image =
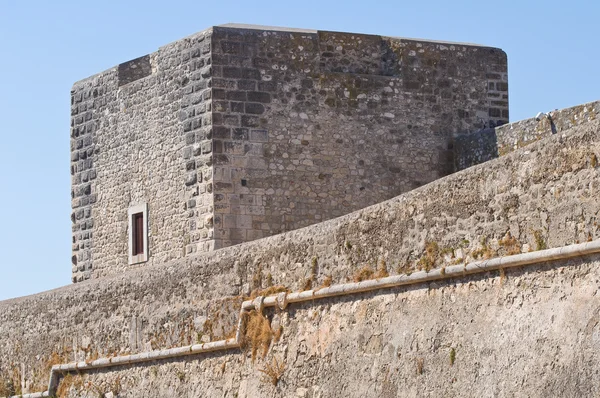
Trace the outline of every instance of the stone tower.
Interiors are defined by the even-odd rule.
[[[76,83],[72,88],[71,147],[73,246],[72,268],[74,282],[119,272],[141,264],[161,263],[317,223],[390,198],[453,172],[453,138],[458,134],[508,122],[507,59],[500,49],[474,45],[334,32],[235,25],[213,27],[160,48],[157,52],[129,61]]]

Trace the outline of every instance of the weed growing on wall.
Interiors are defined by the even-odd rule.
[[[278,293],[285,292],[289,293],[290,289],[282,285],[278,285],[276,286],[272,286],[265,289],[257,290],[252,291],[249,297],[245,297],[245,299],[255,299],[256,297],[273,295]]]
[[[543,250],[547,249],[547,245],[546,242],[543,237],[542,231],[538,230],[534,230],[533,232],[536,248],[536,250]]]
[[[252,360],[254,362],[259,352],[264,359],[268,351],[271,343],[274,337],[274,333],[271,327],[269,320],[261,313],[255,310],[247,311],[243,316],[243,321],[242,348],[249,348],[251,351]]]
[[[5,378],[5,376],[0,376],[0,396],[4,396],[6,397],[14,395],[18,394],[14,384],[12,380]]]
[[[416,373],[418,375],[422,375],[424,371],[424,359],[421,357],[419,357],[415,359]]]
[[[331,286],[332,282],[332,277],[329,275],[325,276],[325,277],[321,286],[321,288],[323,288]]]
[[[450,365],[453,366],[455,362],[456,358],[456,351],[454,347],[453,346],[450,350],[449,357],[450,361]]]
[[[418,260],[417,264],[420,270],[424,270],[428,272],[431,269],[435,267],[437,261],[440,254],[439,246],[437,242],[433,241],[428,241],[425,246],[425,252],[423,256]]]
[[[263,382],[271,384],[276,387],[283,374],[285,370],[285,365],[283,361],[279,361],[274,355],[271,362],[267,362],[263,368],[259,369],[260,372],[263,373],[263,378],[261,379]]]
[[[496,255],[495,251],[491,248],[488,242],[487,237],[482,237],[480,241],[480,248],[474,250],[471,254],[474,259],[488,259],[496,256]]]
[[[511,235],[510,231],[506,233],[503,239],[498,242],[501,247],[505,249],[506,255],[515,255],[521,253],[521,245],[519,241]]]
[[[356,271],[352,278],[353,282],[359,282],[371,279],[373,279],[375,274],[374,270],[369,266],[367,265]]]
[[[20,367],[14,364],[13,364],[9,373],[0,373],[0,396],[7,396],[18,395],[22,394],[21,379],[21,374]]]
[[[389,274],[387,268],[387,264],[385,260],[384,259],[380,259],[378,265],[377,271],[375,274],[375,278],[384,278],[389,276]]]

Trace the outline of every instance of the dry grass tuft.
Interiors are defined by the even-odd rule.
[[[280,325],[276,330],[273,330],[273,341],[275,342],[279,342],[283,333],[283,326]]]
[[[304,291],[311,290],[313,285],[313,282],[311,278],[305,278],[301,283],[301,290],[299,291]]]
[[[251,296],[245,299],[255,299],[256,297],[273,295],[278,293],[285,292],[289,293],[290,291],[288,288],[282,285],[278,285],[276,286],[272,286],[265,289],[259,290],[253,290],[250,295]]]
[[[243,326],[242,347],[251,349],[252,361],[255,361],[256,357],[259,352],[264,359],[274,338],[274,334],[269,321],[263,314],[256,311],[257,310],[252,310],[244,313]]]
[[[500,279],[499,281],[500,285],[503,285],[506,279],[506,272],[504,268],[500,268],[499,271],[500,275]]]
[[[325,277],[321,286],[321,288],[330,287],[332,283],[332,277],[329,275],[325,276]]]
[[[433,241],[428,241],[425,246],[425,252],[423,256],[419,260],[417,263],[419,269],[424,270],[428,272],[430,269],[434,268],[438,259],[440,255],[440,251],[438,243]]]
[[[0,396],[4,396],[21,395],[22,393],[21,378],[21,374],[20,367],[13,364],[11,370],[9,374],[0,374]]]
[[[276,386],[281,378],[285,370],[285,365],[282,361],[280,362],[275,356],[270,363],[266,363],[264,367],[258,370],[263,373],[262,381],[266,383],[270,383],[274,386]]]
[[[374,276],[378,279],[388,277],[389,275],[386,262],[384,259],[380,259],[378,266],[378,268]]]
[[[474,259],[487,259],[495,257],[495,253],[494,251],[489,245],[486,237],[482,237],[480,241],[481,248],[474,250],[471,254]]]
[[[2,377],[1,379],[0,377],[0,396],[4,396],[6,397],[11,396],[16,394],[14,385],[13,384],[12,380],[7,380]]]
[[[67,396],[71,387],[73,384],[73,377],[71,374],[67,374],[60,380],[56,393],[57,398],[62,398]]]
[[[74,350],[70,347],[64,347],[58,352],[54,352],[49,355],[47,360],[42,360],[41,366],[34,371],[34,375],[32,383],[29,387],[30,391],[42,391],[46,389],[48,380],[47,379],[52,367],[59,364],[68,363],[70,360],[71,355]]]
[[[412,264],[408,261],[404,261],[406,262],[399,262],[395,270],[397,274],[408,274],[412,273],[413,269]]]
[[[309,276],[302,280],[300,284],[300,291],[305,291],[313,289],[317,281],[318,275],[318,259],[316,256],[311,259],[311,270]]]
[[[504,248],[506,252],[507,255],[513,255],[520,254],[521,252],[521,245],[518,240],[511,235],[510,232],[507,232],[503,239],[502,239],[498,242],[500,246]]]
[[[415,363],[416,367],[416,371],[417,375],[422,375],[424,371],[424,359],[421,357],[417,358],[416,357]]]
[[[357,271],[355,273],[351,279],[355,282],[359,282],[367,280],[383,278],[388,277],[389,275],[387,268],[386,262],[382,258],[379,262],[377,270],[373,270],[373,269],[370,265],[366,265]]]
[[[269,286],[267,287],[273,286],[273,278],[271,273],[268,273],[266,279],[266,286]]]
[[[78,394],[83,388],[83,383],[82,379],[80,375],[74,375],[68,372],[62,379],[59,384],[55,395],[59,398],[67,397],[71,388],[74,388]]]
[[[352,280],[355,282],[359,282],[372,279],[374,278],[375,273],[371,267],[367,265],[357,271],[353,276]]]

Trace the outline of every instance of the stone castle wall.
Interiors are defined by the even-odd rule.
[[[210,31],[206,31],[163,47],[158,52],[129,62],[75,84],[72,93],[72,148],[73,266],[73,280],[78,281],[124,270],[127,266],[128,238],[127,209],[134,204],[149,203],[149,245],[151,249],[150,264],[161,263],[184,256],[187,243],[194,242],[208,250],[212,248],[212,232],[211,153]]]
[[[40,391],[46,386],[48,364],[169,347],[228,336],[235,324],[241,296],[253,290],[280,284],[294,291],[331,282],[338,283],[356,278],[366,268],[384,268],[390,275],[478,259],[599,239],[597,220],[600,208],[594,194],[598,188],[598,164],[592,160],[600,154],[600,124],[596,120],[572,129],[567,135],[548,138],[496,160],[452,175],[391,200],[339,218],[292,232],[204,254],[198,254],[108,277],[0,303],[0,333],[5,341],[0,350],[0,380],[15,380],[31,390]],[[279,387],[285,395],[334,396],[340,379],[357,388],[338,392],[345,396],[363,396],[366,389],[390,396],[401,395],[498,395],[545,396],[551,391],[566,392],[596,391],[597,345],[597,255],[545,266],[423,285],[290,307],[284,314],[269,314],[274,325],[283,325],[283,336],[270,350],[287,367]],[[82,384],[74,384],[72,394],[79,388],[90,394],[119,385],[123,396],[195,395],[201,389],[207,396],[257,396],[272,393],[270,384],[260,382],[261,359],[254,366],[248,353],[235,351],[143,366],[122,367],[86,375]],[[450,349],[455,348],[455,364],[450,365]]]
[[[264,359],[260,356],[253,362],[249,352],[233,350],[141,365],[116,367],[72,376],[63,396],[95,398],[102,394],[123,397],[226,397],[249,398],[271,396],[315,398],[330,398],[376,396],[385,398],[434,396],[457,397],[545,397],[549,396],[584,397],[597,395],[600,391],[596,370],[600,363],[599,344],[600,306],[597,299],[600,257],[593,256],[578,260],[541,265],[521,270],[418,286],[294,305],[279,314],[267,313],[274,325],[283,326],[281,339],[273,345]],[[276,387],[263,372],[275,359],[285,365]]]
[[[454,150],[455,170],[461,170],[504,155],[542,139],[556,134],[561,135],[567,133],[572,127],[587,123],[598,119],[600,115],[600,101],[593,102],[559,110],[549,112],[538,119],[534,117],[516,122],[467,134],[460,135],[455,138]]]
[[[441,43],[334,32],[294,32],[215,27],[213,37],[213,73],[215,173],[215,235],[217,247],[223,247],[299,228],[344,214],[390,198],[453,172],[452,135],[506,122],[508,118],[506,56],[501,50],[468,45]]]
[[[74,84],[72,96],[73,252],[73,281],[129,270],[127,208],[138,203],[149,203],[149,265],[156,264],[314,224],[390,198],[452,172],[452,135],[504,123],[508,120],[506,56],[500,49],[462,44],[441,43],[357,34],[231,26],[219,26],[163,47],[158,51]]]

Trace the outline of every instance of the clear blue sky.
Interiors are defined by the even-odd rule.
[[[110,0],[91,2],[84,1],[0,0],[0,188],[0,300],[29,294],[69,284],[71,270],[70,257],[71,243],[69,150],[70,88],[74,82],[133,58],[155,51],[158,47],[214,25],[231,22],[307,28],[478,43],[502,48],[508,53],[511,122],[533,116],[537,113],[600,99],[600,54],[598,50],[600,3],[587,0],[560,1],[421,1],[331,1],[327,0],[233,1],[162,1]]]

